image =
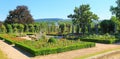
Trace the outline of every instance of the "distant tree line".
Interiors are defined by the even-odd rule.
[[[55,22],[42,22],[38,23],[34,22],[34,20],[31,15],[29,9],[28,11],[28,7],[23,5],[24,6],[17,6],[16,9],[10,11],[9,14],[3,23],[1,21],[0,24],[0,32],[3,33],[18,33],[29,32],[34,33],[45,32],[49,34],[50,33],[66,34],[71,33],[81,33],[85,34],[87,33],[89,34],[94,33],[98,34],[96,33],[113,33],[120,32],[120,11],[119,13],[120,7],[119,9],[120,5],[120,0],[118,0],[116,1],[117,5],[116,7],[111,6],[110,10],[114,16],[110,17],[112,18],[108,20],[104,20],[96,24],[92,21],[95,20],[97,21],[99,18],[98,16],[91,11],[89,10],[91,9],[89,5],[88,4],[86,5],[80,5],[79,7],[75,7],[74,12],[74,14],[67,15],[69,16],[67,17],[72,19],[72,22],[60,22],[56,23],[58,24],[57,26]]]

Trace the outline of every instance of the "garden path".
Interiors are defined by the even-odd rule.
[[[10,45],[1,40],[0,41],[0,47],[1,51],[2,51],[6,54],[8,58],[13,59],[30,59],[30,58],[23,54],[19,51],[16,49],[11,46],[13,45]]]
[[[7,58],[14,59],[73,59],[73,58],[82,56],[95,53],[98,52],[111,49],[120,47],[120,43],[116,44],[104,44],[96,43],[96,47],[82,49],[70,51],[56,54],[45,55],[43,56],[29,57],[25,55],[18,50],[14,48],[10,45],[1,40],[0,41],[0,49],[9,57]]]
[[[120,45],[118,44],[104,44],[96,43],[96,47],[88,48],[76,50],[65,52],[56,54],[52,54],[43,56],[38,56],[31,58],[34,59],[74,59],[74,58],[86,55],[91,54],[102,51],[111,49],[120,47]]]

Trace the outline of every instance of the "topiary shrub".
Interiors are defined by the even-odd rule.
[[[52,37],[53,38],[51,38],[47,41],[50,43],[56,43],[57,41],[57,39],[56,39]]]

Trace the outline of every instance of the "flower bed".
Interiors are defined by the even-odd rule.
[[[3,34],[5,35],[0,35],[0,39],[5,40],[5,42],[12,44],[16,43],[14,42],[24,41],[25,39],[20,38],[12,36],[13,35]]]
[[[36,56],[37,55],[45,55],[49,54],[58,53],[62,52],[69,51],[77,49],[86,48],[94,47],[95,45],[95,43],[89,42],[83,42],[79,40],[67,40],[65,39],[61,40],[57,40],[56,38],[56,42],[51,42],[53,41],[49,42],[49,39],[41,39],[37,41],[33,41],[21,39],[19,40],[18,38],[18,40],[14,38],[16,37],[12,36],[8,36],[7,34],[6,38],[4,35],[0,35],[0,38],[5,40],[6,41],[11,42],[9,43],[16,44],[14,45],[23,49]]]
[[[70,44],[68,41],[68,44],[60,43],[56,44],[50,43],[46,43],[43,45],[41,44],[40,46],[36,45],[38,43],[31,45],[33,44],[29,42],[29,45],[27,41],[27,43],[19,42],[21,43],[16,43],[15,45],[27,51],[36,56],[37,55],[45,55],[49,54],[58,53],[62,52],[69,51],[77,49],[86,48],[94,47],[95,45],[95,43],[87,42],[78,42],[80,43],[76,42],[75,44],[75,42]],[[37,46],[38,46],[38,47],[37,48]]]

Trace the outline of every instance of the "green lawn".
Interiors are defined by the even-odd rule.
[[[8,59],[8,58],[0,49],[0,59]]]

